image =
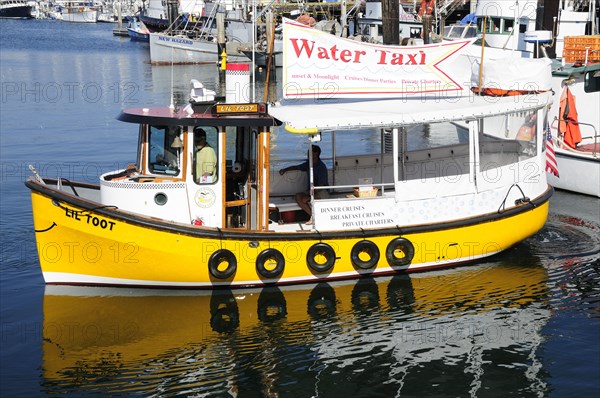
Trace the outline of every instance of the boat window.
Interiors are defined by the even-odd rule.
[[[486,32],[491,33],[500,33],[501,24],[502,22],[501,18],[495,17],[488,17],[487,19]],[[481,32],[482,30],[483,32],[482,26],[483,28],[484,19],[481,19],[479,28]]]
[[[523,23],[522,22],[519,26],[519,33],[525,33],[527,30],[527,25]]]
[[[218,178],[217,170],[218,160],[218,129],[212,126],[197,126],[193,128],[194,151],[193,173],[195,182],[201,184],[210,184],[216,182]]]
[[[512,19],[505,19],[504,22],[503,33],[510,33],[513,31],[514,27],[514,20]]]
[[[504,115],[489,117],[479,120],[480,160],[480,170],[483,171],[497,168],[522,161],[536,155],[537,119],[535,110],[534,112],[522,112]]]
[[[463,27],[453,26],[448,26],[444,27],[444,38],[449,39],[453,39],[460,38],[461,35],[463,30]]]
[[[226,129],[226,168],[227,175],[226,188],[227,200],[236,200],[245,198],[245,190],[254,156],[253,149],[253,143],[256,138],[250,134],[250,128],[243,126],[235,127],[229,126]]]
[[[476,26],[470,26],[467,28],[467,32],[463,35],[463,38],[477,38],[478,34]]]
[[[154,174],[164,174],[174,176],[180,174],[180,158],[182,145],[181,136],[181,127],[177,126],[150,126],[149,133],[149,142],[150,146],[148,159],[150,172]]]
[[[406,153],[401,151],[400,156],[401,161],[399,165],[401,181],[434,179],[438,180],[469,173],[469,151],[468,144],[469,136],[468,125],[464,123],[455,123],[446,122],[442,123],[423,124],[411,126],[406,129],[406,143],[399,146],[406,146]]]
[[[587,72],[584,77],[584,91],[587,93],[596,92],[600,91],[600,70],[596,70],[598,71],[591,72]]]
[[[411,27],[410,30],[410,38],[416,38],[418,39],[422,37],[422,28],[415,27]]]

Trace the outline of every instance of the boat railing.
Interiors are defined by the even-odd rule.
[[[366,185],[355,184],[347,185],[339,185],[319,186],[315,186],[313,190],[339,190],[343,192],[350,192],[356,188],[366,187],[371,188],[381,188],[382,195],[385,190],[385,187],[394,187],[395,185],[392,181],[387,183],[370,183]]]
[[[556,116],[553,122],[554,126],[554,122],[561,121],[568,123],[573,123],[582,126],[590,127],[593,131],[593,135],[591,136],[582,137],[582,141],[593,140],[593,146],[591,151],[584,151],[586,152],[591,152],[594,157],[600,156],[600,153],[598,149],[600,146],[600,135],[599,135],[595,125],[589,123],[581,122],[576,122],[572,120],[568,120],[558,119]],[[576,148],[572,148],[564,142],[564,140],[560,136],[556,136],[557,140],[560,145],[563,149],[571,151],[575,153],[580,152],[584,152],[581,150]]]

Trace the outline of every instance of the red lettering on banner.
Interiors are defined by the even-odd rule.
[[[426,57],[426,53],[420,49],[419,53],[406,53],[408,54],[397,53],[385,50],[374,50],[379,53],[379,57],[378,64],[403,65],[425,65]]]
[[[361,62],[361,56],[366,55],[366,51],[362,50],[347,50],[349,49],[339,50],[337,46],[333,45],[331,48],[321,47],[317,47],[317,58],[322,59],[331,59],[335,61],[341,61],[345,63],[357,63]],[[297,58],[299,58],[304,52],[308,58],[311,58],[314,50],[315,50],[315,42],[304,39],[299,39],[291,38],[290,40],[293,46]]]

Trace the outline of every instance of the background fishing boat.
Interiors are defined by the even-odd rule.
[[[23,19],[29,19],[33,18],[32,12],[33,8],[29,2],[25,0],[0,0],[0,18]]]
[[[136,41],[145,42],[149,42],[150,31],[149,31],[143,22],[139,21],[137,17],[133,17],[130,21],[127,28],[128,34],[131,40]]]
[[[87,23],[95,23],[98,21],[99,9],[99,5],[93,2],[69,1],[58,1],[57,3],[61,16],[61,20],[66,22]]]
[[[216,63],[221,61],[223,50],[227,55],[227,61],[234,62],[248,59],[240,50],[241,44],[252,40],[253,25],[243,17],[243,10],[239,9],[226,11],[218,2],[211,10],[211,14],[199,19],[193,18],[179,18],[174,12],[170,14],[171,21],[168,29],[161,32],[150,33],[150,59],[153,64],[177,64]]]

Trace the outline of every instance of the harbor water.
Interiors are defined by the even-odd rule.
[[[40,269],[33,230],[29,190],[24,185],[32,164],[42,176],[94,182],[101,173],[134,163],[137,128],[114,119],[122,108],[185,103],[191,77],[200,80],[210,89],[220,90],[216,65],[151,66],[148,45],[112,36],[112,24],[74,24],[52,21],[1,21],[0,60],[1,86],[0,121],[0,271],[0,397],[80,396],[347,397],[600,397],[600,201],[595,198],[557,191],[551,200],[548,223],[538,234],[500,254],[473,265],[441,271],[329,284],[325,283],[265,289],[204,291],[52,286],[45,286]],[[305,142],[282,131],[273,137],[273,156],[287,160],[290,153],[305,153]],[[360,146],[377,151],[380,144],[363,132],[356,132],[343,148]],[[263,100],[263,84],[256,91],[258,100]],[[278,91],[274,85],[269,91],[272,101]]]

